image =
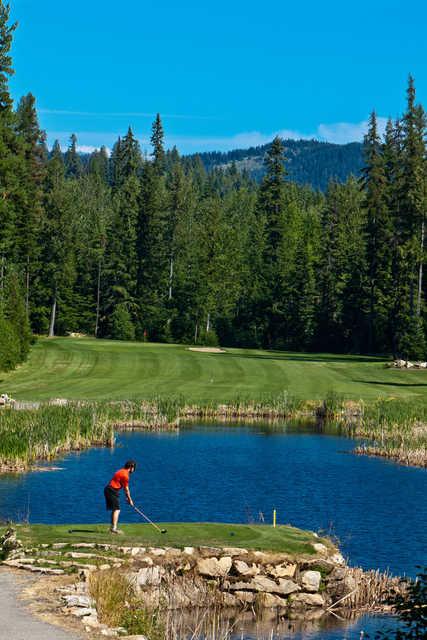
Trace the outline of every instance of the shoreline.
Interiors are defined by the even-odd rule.
[[[35,470],[44,470],[37,467],[37,462],[51,461],[67,453],[82,451],[95,446],[114,447],[115,432],[126,431],[141,431],[156,432],[165,431],[178,432],[182,422],[191,423],[198,420],[215,421],[225,424],[245,422],[256,424],[262,422],[272,426],[291,420],[302,420],[321,429],[328,427],[350,437],[366,440],[351,451],[356,455],[365,455],[384,458],[408,466],[427,468],[427,424],[415,418],[403,419],[400,423],[393,418],[376,419],[375,413],[362,402],[348,401],[332,398],[322,401],[296,401],[284,394],[274,402],[270,403],[255,402],[239,402],[227,404],[188,404],[181,400],[161,401],[118,401],[109,403],[75,402],[63,399],[46,404],[35,403],[34,408],[5,409],[0,412],[0,433],[2,422],[11,422],[11,430],[19,419],[30,416],[28,434],[23,427],[23,437],[30,441],[35,415],[43,422],[45,412],[50,423],[60,418],[63,422],[61,438],[56,434],[57,442],[42,442],[29,446],[28,450],[10,457],[0,452],[0,474],[19,473]],[[71,421],[76,435],[69,434]],[[84,420],[85,434],[81,433]]]

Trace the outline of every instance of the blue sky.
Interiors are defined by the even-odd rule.
[[[217,0],[213,2],[198,0],[36,0],[11,0],[13,17],[20,22],[12,49],[16,74],[11,83],[14,98],[30,91],[36,96],[42,125],[48,133],[50,143],[56,137],[65,145],[70,134],[76,132],[81,147],[108,146],[131,125],[146,149],[152,119],[158,110],[163,118],[168,146],[176,144],[180,151],[222,150],[265,143],[278,133],[286,137],[314,137],[340,143],[361,139],[368,115],[374,107],[381,118],[397,116],[403,109],[407,76],[410,71],[415,76],[419,98],[427,107],[427,39],[425,35],[427,4],[424,0],[405,2],[394,0],[323,0],[257,0]]]

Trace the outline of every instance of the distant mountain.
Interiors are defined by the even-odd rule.
[[[357,142],[342,145],[312,140],[294,140],[290,139],[284,141],[288,179],[301,184],[309,184],[315,189],[324,191],[327,187],[329,180],[334,179],[343,182],[352,174],[359,177],[363,163],[363,157],[362,144]],[[260,181],[264,173],[263,161],[270,144],[244,149],[238,149],[227,152],[205,152],[186,157],[188,158],[199,156],[207,171],[217,168],[226,168],[234,162],[240,171],[246,170],[253,179]]]

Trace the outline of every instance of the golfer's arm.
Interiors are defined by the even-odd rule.
[[[124,489],[127,501],[129,502],[129,504],[133,505],[133,502],[131,497],[130,492],[128,487],[125,487]]]

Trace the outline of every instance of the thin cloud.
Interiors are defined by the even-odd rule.
[[[55,109],[41,108],[37,110],[40,114],[47,115],[73,116],[82,117],[124,117],[147,118],[152,118],[156,117],[157,113],[151,112],[101,112]],[[161,117],[165,119],[178,119],[191,120],[195,119],[202,120],[216,120],[219,118],[212,116],[181,114],[174,114],[162,113]]]
[[[366,133],[369,125],[368,120],[363,120],[362,122],[356,123],[343,122],[330,124],[321,124],[318,126],[317,133],[320,139],[339,144],[357,141],[361,141]],[[377,117],[378,131],[380,135],[384,134],[387,122],[387,118],[381,117]]]
[[[227,151],[235,149],[243,149],[254,146],[259,146],[269,143],[277,135],[284,139],[307,140],[313,139],[338,144],[343,144],[362,141],[368,127],[368,119],[357,123],[346,122],[319,124],[315,131],[311,133],[306,133],[296,130],[282,129],[268,133],[257,131],[251,131],[238,133],[228,136],[204,136],[166,135],[165,142],[167,149],[175,146],[183,153],[193,153],[207,151]],[[80,149],[89,152],[104,145],[111,148],[119,136],[119,132],[102,132],[82,131],[77,133]],[[61,145],[68,146],[69,132],[59,131],[49,131],[49,141],[59,138]],[[150,144],[147,134],[135,131],[135,135],[139,141],[144,151],[149,151]],[[380,134],[384,133],[387,119],[383,117],[378,117],[378,129]]]

